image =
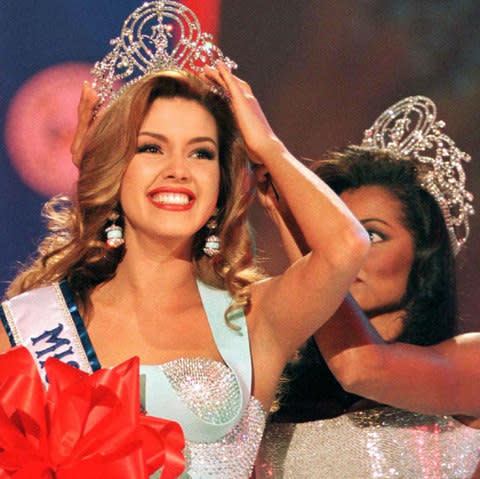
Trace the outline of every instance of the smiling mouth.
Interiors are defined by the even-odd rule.
[[[190,209],[193,205],[195,201],[194,195],[183,191],[152,191],[148,196],[149,200],[156,208],[173,211],[185,211]]]
[[[182,193],[168,193],[164,192],[162,193],[157,193],[149,196],[153,203],[161,205],[187,205],[191,202],[191,198],[187,195]]]

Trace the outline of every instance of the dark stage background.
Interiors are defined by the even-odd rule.
[[[480,113],[478,108],[480,97],[480,2],[473,0],[430,1],[422,0],[203,0],[189,1],[202,6],[203,24],[214,30],[218,27],[218,37],[224,52],[240,63],[238,74],[252,85],[278,135],[297,156],[315,158],[324,150],[360,142],[363,132],[386,107],[405,96],[419,94],[430,96],[437,104],[440,118],[447,122],[446,132],[456,140],[458,146],[472,154],[473,160],[467,167],[469,189],[480,199]],[[137,0],[1,0],[0,6],[0,216],[4,222],[0,228],[0,296],[21,262],[32,252],[45,230],[39,212],[48,196],[70,190],[75,175],[68,152],[75,122],[75,109],[82,81],[87,78],[89,67],[106,53],[109,39],[117,36],[124,18],[142,2]],[[464,330],[480,329],[480,274],[479,269],[480,231],[480,209],[477,199],[474,203],[479,212],[471,221],[471,238],[459,256],[459,291]],[[285,260],[272,227],[257,207],[252,210],[252,222],[257,234],[257,245],[268,271],[275,273],[284,268]]]

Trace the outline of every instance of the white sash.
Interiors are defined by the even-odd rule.
[[[52,357],[59,359],[86,372],[90,373],[99,367],[97,360],[81,318],[76,307],[73,302],[73,298],[67,303],[68,298],[71,294],[66,283],[60,284],[56,283],[50,286],[29,291],[2,303],[0,310],[0,315],[12,345],[23,345],[30,351],[36,363],[43,380],[47,383],[44,367],[47,358]]]

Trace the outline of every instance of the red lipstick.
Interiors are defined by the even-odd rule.
[[[147,196],[150,202],[157,208],[170,211],[186,211],[192,208],[195,201],[195,195],[191,190],[183,187],[165,186],[163,187],[156,188],[148,192]]]

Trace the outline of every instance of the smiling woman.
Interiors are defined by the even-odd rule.
[[[137,151],[128,166],[123,177],[120,200],[125,217],[126,227],[126,236],[134,234],[137,238],[135,242],[140,240],[140,235],[150,236],[155,242],[160,233],[166,238],[185,237],[190,241],[194,234],[203,227],[212,215],[216,206],[220,182],[220,172],[217,125],[215,119],[208,110],[197,102],[176,97],[168,99],[158,99],[153,102],[140,128]],[[191,249],[191,244],[187,244],[187,251]]]
[[[99,104],[83,95],[74,159],[79,166],[79,179],[73,200],[66,203],[55,199],[47,204],[50,232],[39,248],[38,255],[11,284],[0,312],[5,332],[0,337],[0,349],[19,343],[29,348],[46,381],[44,363],[50,355],[88,371],[111,366],[138,355],[143,383],[143,406],[149,414],[180,422],[186,437],[184,478],[248,479],[253,466],[268,410],[275,394],[276,384],[290,355],[336,311],[369,250],[368,237],[359,222],[326,184],[295,159],[273,132],[248,84],[233,75],[229,68],[234,66],[201,31],[193,12],[175,0],[145,2],[126,21],[120,38],[112,42],[113,50],[95,66]],[[256,268],[247,216],[252,190],[249,162],[256,164],[259,183],[266,183],[265,168],[288,202],[313,251],[276,278],[267,278]],[[120,90],[114,91],[118,79],[129,80]],[[138,66],[141,75],[126,79]],[[147,66],[131,61],[146,58]],[[168,41],[179,41],[167,50]],[[176,27],[184,37],[171,33]]]

